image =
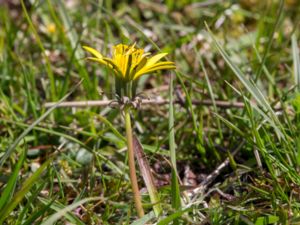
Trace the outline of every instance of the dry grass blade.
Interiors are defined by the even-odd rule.
[[[162,209],[159,196],[155,184],[154,179],[151,172],[151,168],[150,167],[147,159],[142,146],[137,138],[134,134],[133,139],[133,143],[135,154],[135,156],[138,162],[140,171],[150,196],[151,202],[153,204],[153,208],[156,216],[158,216],[162,213]]]

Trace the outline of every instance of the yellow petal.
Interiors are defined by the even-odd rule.
[[[144,67],[134,75],[134,80],[145,74],[153,72],[160,70],[163,70],[176,69],[176,67],[174,63],[172,62],[166,61],[168,62],[163,62],[157,63],[152,66],[149,67],[147,66]]]
[[[146,66],[151,66],[153,65],[168,54],[169,53],[160,53],[154,56],[149,59],[148,60]]]
[[[133,79],[136,73],[142,69],[146,64],[147,60],[145,57],[142,57],[138,63],[132,67],[132,68],[130,72],[130,78]]]
[[[128,48],[125,54],[132,54],[132,52],[136,51],[135,47],[136,43],[136,41],[133,45],[129,46],[128,47]]]
[[[103,57],[102,54],[95,49],[92,48],[87,46],[83,46],[83,50],[84,49],[92,54],[96,57],[100,59],[104,58]]]
[[[132,64],[132,55],[127,55],[129,56],[125,58],[127,58],[126,67],[125,66],[126,70],[123,71],[125,71],[125,75],[124,78],[128,80],[132,79],[130,77],[130,72]]]
[[[113,69],[113,70],[116,74],[116,75],[120,76],[121,75],[122,77],[122,74],[119,68],[111,59],[107,58],[99,59],[100,58],[91,57],[86,58],[89,60],[95,61],[107,66],[111,69]]]
[[[87,57],[86,59],[93,61],[95,61],[105,65],[108,65],[107,62],[102,59],[97,58],[93,57]]]
[[[151,66],[147,66],[147,64],[138,71],[137,70],[137,74],[141,74],[139,73],[143,74],[148,73],[148,70],[152,69],[158,66],[165,65],[175,66],[173,62],[167,61],[163,62],[155,63],[155,64]]]
[[[128,50],[130,46],[122,44],[117,44],[119,45],[114,46],[114,55],[118,55],[119,54],[121,55],[126,54],[126,53]]]
[[[110,67],[111,65],[111,69],[112,68],[119,73],[119,75],[123,76],[123,73],[120,71],[122,71],[118,64],[117,64],[112,60],[110,58],[106,58],[106,57],[102,59],[105,61]]]

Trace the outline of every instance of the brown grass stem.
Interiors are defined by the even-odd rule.
[[[128,108],[124,110],[125,112],[125,118],[126,136],[127,140],[128,156],[129,173],[132,187],[133,194],[135,205],[138,215],[140,218],[144,216],[144,211],[142,205],[141,196],[139,190],[136,173],[135,162],[134,156],[133,139],[130,114],[130,109]]]
[[[88,107],[111,106],[117,106],[118,104],[117,102],[110,100],[95,100],[91,101],[67,101],[59,103],[57,107]],[[224,108],[243,108],[245,103],[241,102],[233,102],[217,100],[215,102],[217,107]],[[154,99],[145,99],[141,100],[141,104],[144,105],[151,104],[156,105],[160,105],[169,104],[169,100],[161,98],[156,98]],[[195,105],[203,105],[210,106],[214,103],[210,100],[192,100],[192,104]],[[51,107],[57,103],[55,102],[48,102],[43,105],[47,108]],[[174,101],[175,104],[185,104],[185,101],[177,100]]]

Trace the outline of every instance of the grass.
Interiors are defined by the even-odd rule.
[[[296,1],[208,1],[130,1],[27,1],[0,3],[0,224],[207,224],[300,224],[299,186],[300,153],[299,36],[299,7]],[[107,56],[112,46],[119,43],[130,44],[134,43],[152,52],[169,52],[168,59],[176,62],[177,70],[173,72],[162,72],[141,78],[137,90],[148,98],[160,97],[171,100],[171,104],[144,106],[132,112],[132,127],[142,146],[152,171],[163,212],[157,218],[137,163],[137,174],[145,216],[138,219],[134,205],[127,163],[125,131],[122,116],[117,109],[109,107],[63,108],[45,108],[44,103],[54,101],[77,101],[115,99],[112,74],[102,66],[87,63],[81,46],[86,45],[95,47]],[[219,100],[237,103],[242,107],[229,106],[225,107],[218,104]],[[194,104],[194,100],[211,100],[211,105]],[[173,104],[172,99],[181,103]]]

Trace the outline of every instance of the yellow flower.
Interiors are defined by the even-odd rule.
[[[86,58],[107,66],[114,71],[115,75],[120,79],[126,82],[137,80],[141,75],[148,74],[159,70],[176,69],[174,62],[166,61],[159,61],[169,53],[160,53],[149,58],[150,53],[145,53],[143,49],[136,48],[135,44],[130,46],[121,44],[117,44],[119,45],[114,46],[114,50],[111,58],[105,57],[99,52],[93,48],[87,46],[83,46],[84,49],[89,52],[94,56]]]
[[[55,33],[56,31],[56,25],[53,23],[49,23],[51,24],[48,24],[46,28],[47,28],[47,32],[51,34]]]

